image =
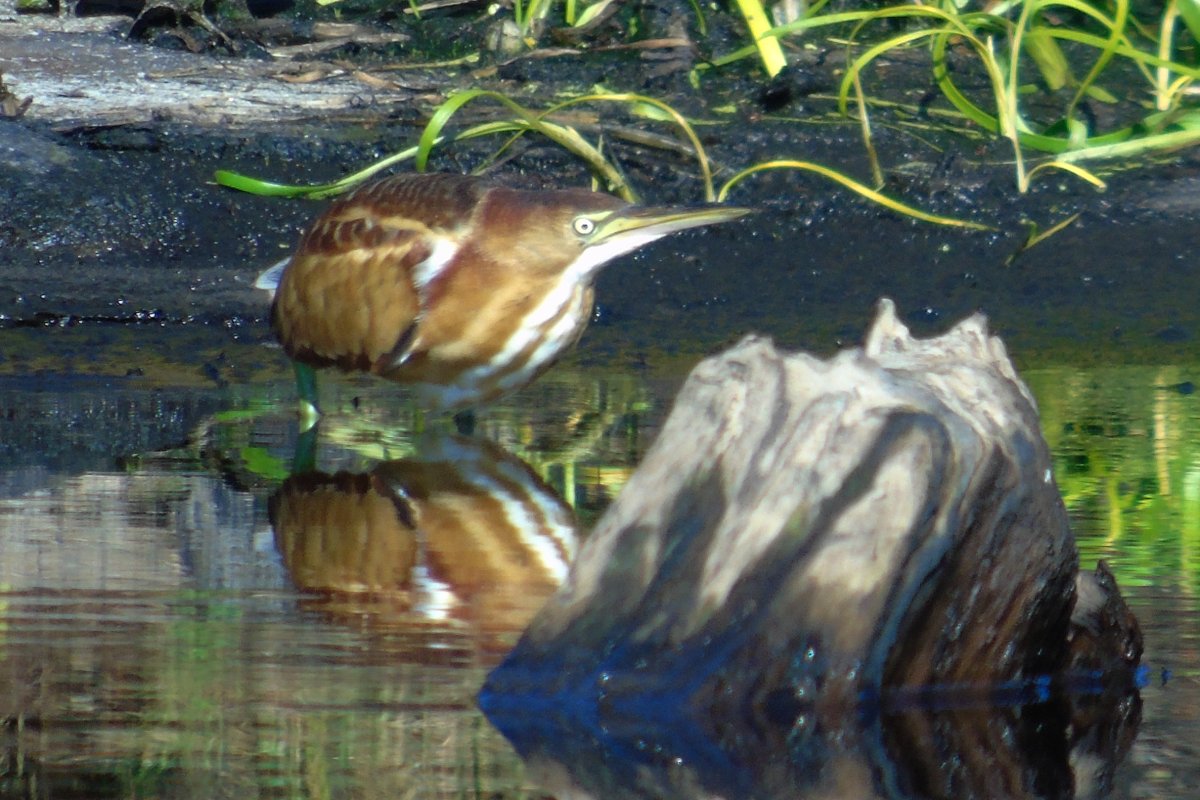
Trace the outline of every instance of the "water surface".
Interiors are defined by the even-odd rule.
[[[538,781],[473,706],[476,689],[562,574],[574,546],[623,483],[657,430],[684,372],[678,365],[635,371],[585,353],[483,418],[477,443],[447,437],[429,420],[421,437],[412,410],[369,382],[331,384],[312,471],[293,479],[297,437],[286,379],[239,385],[147,385],[137,379],[54,374],[0,378],[0,793],[14,797],[543,797]],[[1180,798],[1200,795],[1200,424],[1194,364],[1092,368],[1037,366],[1023,373],[1037,396],[1085,566],[1107,558],[1142,622],[1154,682],[1144,690],[1142,729],[1108,796]],[[414,538],[406,514],[418,517],[423,534]]]

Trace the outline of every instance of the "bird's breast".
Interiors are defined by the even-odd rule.
[[[388,376],[418,383],[417,389],[430,405],[447,409],[462,407],[486,401],[527,384],[553,364],[563,351],[575,343],[586,326],[592,308],[594,292],[590,285],[562,282],[529,303],[517,302],[499,319],[480,313],[468,320],[462,320],[462,336],[457,340],[430,350],[412,363],[412,367],[423,366],[424,375]]]

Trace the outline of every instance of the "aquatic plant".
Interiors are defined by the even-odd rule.
[[[749,33],[760,56],[765,70],[769,76],[775,76],[788,64],[778,39],[771,31],[772,27],[765,10],[760,0],[737,0],[737,6],[746,22]]]
[[[716,199],[724,201],[734,186],[746,178],[760,172],[782,169],[805,171],[821,175],[845,187],[871,201],[902,215],[921,221],[948,226],[984,230],[988,230],[989,226],[980,223],[932,214],[910,206],[873,189],[837,171],[813,162],[794,160],[779,160],[760,163],[742,170],[729,179],[722,187]]]
[[[1200,143],[1200,110],[1187,102],[1200,69],[1183,62],[1184,54],[1194,55],[1200,35],[1200,8],[1191,0],[1171,0],[1162,17],[1157,36],[1136,26],[1127,0],[1113,0],[1110,13],[1080,0],[1005,0],[987,11],[965,12],[954,1],[935,5],[909,4],[882,8],[819,15],[815,6],[805,17],[761,34],[783,39],[818,29],[846,30],[847,68],[836,97],[842,114],[848,113],[850,93],[855,92],[868,152],[873,155],[861,78],[865,69],[881,57],[906,53],[919,46],[927,48],[933,82],[961,119],[1011,142],[1019,191],[1027,191],[1034,175],[1044,170],[1061,169],[1102,188],[1101,178],[1080,164],[1105,160],[1143,158]],[[1117,69],[1143,76],[1154,110],[1111,130],[1101,130],[1085,110],[1085,101],[1116,105],[1118,99],[1101,86],[1101,78]],[[1031,61],[1037,67],[1046,99],[1058,90],[1070,89],[1059,117],[1034,124],[1023,99],[1039,90],[1022,77],[1021,66]],[[958,75],[982,76],[990,96],[982,103],[970,97]],[[861,38],[882,23],[889,32],[899,23],[910,27],[864,47]],[[744,48],[712,63],[720,67],[753,54],[755,50]],[[1050,156],[1031,169],[1026,168],[1027,150]],[[1071,59],[1088,66],[1082,78],[1076,78]],[[1076,27],[1060,23],[1062,16],[1078,20]],[[1181,18],[1189,35],[1178,36]]]
[[[682,113],[663,101],[643,94],[595,92],[574,97],[539,111],[530,109],[499,92],[474,88],[453,94],[435,109],[416,146],[397,152],[337,181],[309,186],[279,184],[257,179],[220,169],[214,175],[217,184],[260,195],[322,199],[339,194],[398,162],[413,160],[416,171],[424,171],[434,148],[450,141],[462,141],[486,136],[505,135],[507,139],[480,168],[502,155],[518,137],[531,132],[544,136],[584,162],[606,190],[634,203],[639,199],[634,187],[627,181],[617,164],[605,155],[601,146],[591,144],[574,126],[556,116],[574,106],[587,104],[623,106],[646,118],[668,122],[675,126],[683,140],[680,148],[695,160],[705,201],[722,201],[736,183],[760,171],[776,169],[801,169],[825,176],[867,199],[896,212],[925,222],[981,229],[988,226],[927,213],[891,198],[830,167],[797,160],[770,161],[743,169],[727,181],[718,194],[713,184],[713,166],[692,124]],[[449,137],[443,133],[454,115],[466,105],[480,99],[499,104],[512,116],[478,124]]]

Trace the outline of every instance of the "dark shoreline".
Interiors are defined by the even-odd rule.
[[[902,219],[814,176],[782,171],[751,177],[732,191],[731,200],[763,211],[736,226],[672,238],[614,266],[599,278],[597,318],[583,339],[581,357],[591,361],[636,359],[641,352],[684,358],[712,351],[752,330],[774,336],[782,346],[824,353],[857,341],[878,297],[891,296],[917,333],[938,332],[977,309],[985,312],[1020,364],[1180,361],[1200,329],[1200,202],[1200,154],[1187,151],[1139,169],[1115,173],[1103,193],[1064,173],[1042,174],[1027,195],[1018,194],[1003,143],[938,137],[939,152],[881,124],[875,141],[890,178],[885,190],[922,209],[992,225],[994,232],[963,231]],[[21,49],[78,36],[82,45],[59,53],[89,52],[73,73],[69,59],[57,67],[86,84],[88,119],[42,85],[22,118],[0,120],[0,326],[11,330],[55,326],[147,332],[146,348],[184,328],[213,327],[215,336],[265,342],[265,298],[251,286],[258,272],[286,252],[317,206],[309,202],[256,197],[216,187],[211,176],[218,167],[295,184],[333,179],[415,143],[426,115],[439,96],[468,84],[510,90],[531,107],[551,102],[558,88],[587,84],[602,62],[612,90],[639,89],[637,57],[532,59],[520,69],[473,80],[466,70],[444,71],[445,84],[434,90],[430,71],[405,79],[423,91],[366,92],[360,83],[311,86],[264,77],[260,61],[244,77],[229,73],[230,59],[166,51],[113,36],[120,19],[79,31],[30,36],[31,25],[71,26],[56,19],[20,16],[20,25],[0,18],[0,69],[11,92],[21,97],[27,84]],[[784,118],[824,114],[822,101],[798,93],[768,114],[754,98],[728,113],[730,98],[751,98],[754,76],[733,68],[695,91],[676,75],[669,100],[697,117],[722,123],[698,128],[723,181],[737,167],[777,157],[805,158],[866,176],[857,125],[792,124]],[[100,82],[122,80],[95,55],[105,46],[148,63],[129,80],[142,79],[169,61],[175,72],[158,71],[153,86],[172,93],[219,80],[233,94],[263,81],[298,113],[281,119],[276,106],[263,109],[262,117],[203,118],[211,109],[178,105],[164,112],[149,95],[144,119],[125,119],[113,110],[123,93]],[[693,163],[674,153],[617,141],[611,147],[634,185],[654,203],[703,199]],[[543,140],[528,135],[495,171],[497,179],[532,185],[586,185],[589,177],[577,160]],[[480,142],[437,149],[430,168],[465,171],[483,162],[497,142]],[[1075,223],[1014,259],[1033,221],[1043,230],[1078,212]],[[302,111],[313,91],[349,98],[341,109]],[[835,67],[812,66],[822,85]],[[14,372],[13,358],[3,359],[0,371]],[[480,103],[472,120],[494,110]],[[641,122],[661,134],[667,126]]]

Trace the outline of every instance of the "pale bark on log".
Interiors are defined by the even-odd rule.
[[[537,618],[512,656],[490,683],[494,689],[523,672],[530,679],[544,667],[551,682],[603,680],[607,698],[646,676],[669,695],[688,694],[692,703],[763,702],[779,690],[847,702],[864,688],[937,683],[992,683],[1055,671],[1064,661],[1078,560],[1032,397],[980,315],[933,339],[914,340],[885,299],[863,348],[844,351],[828,360],[779,353],[768,340],[752,336],[693,370],[655,446],[582,549],[568,582]]]

